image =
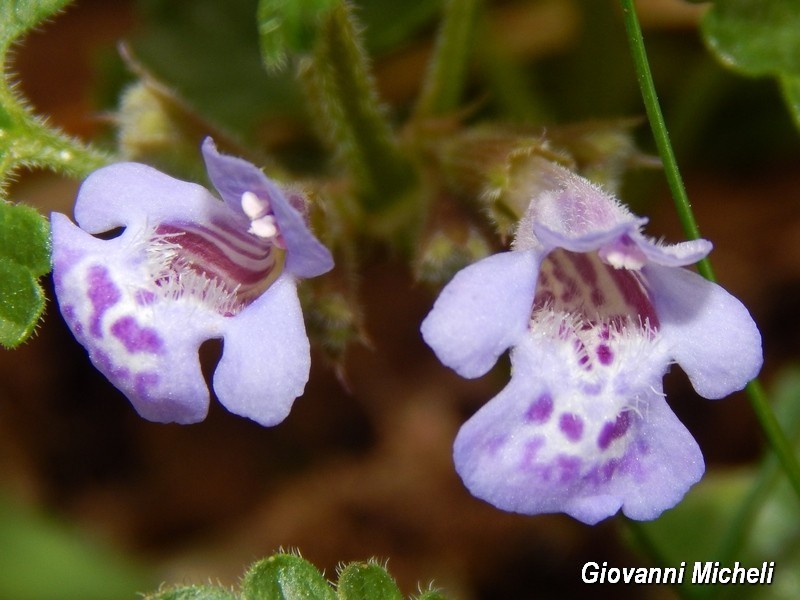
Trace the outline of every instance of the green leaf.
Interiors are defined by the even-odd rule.
[[[0,257],[7,259],[30,270],[34,276],[41,276],[50,271],[49,224],[34,208],[18,204],[0,203]]]
[[[108,161],[108,157],[45,125],[42,119],[34,115],[13,84],[9,74],[8,49],[25,34],[68,4],[70,0],[0,0],[0,190],[4,189],[10,177],[17,168],[36,166],[47,168],[72,176],[82,177]]]
[[[189,586],[163,589],[153,594],[146,595],[143,600],[236,600],[238,597],[231,592],[221,587],[200,585],[202,586]]]
[[[170,88],[206,121],[235,134],[245,141],[253,141],[270,132],[270,119],[283,119],[283,126],[287,117],[300,119],[303,108],[302,98],[292,73],[266,73],[261,58],[257,25],[254,18],[257,10],[257,0],[196,0],[176,3],[172,0],[150,0],[141,3],[141,33],[131,41],[132,54],[154,78]]]
[[[350,563],[340,574],[337,588],[339,600],[402,600],[402,595],[394,580],[383,567],[373,562],[367,563]]]
[[[242,585],[242,600],[333,600],[335,596],[333,591],[319,571],[309,562],[294,554],[277,554],[254,564],[245,575]]]
[[[446,596],[437,590],[429,590],[424,592],[419,596],[418,596],[416,600],[447,600]]]
[[[170,87],[204,119],[236,135],[244,142],[261,142],[270,136],[276,122],[280,131],[285,131],[287,124],[301,126],[308,120],[301,92],[293,71],[268,71],[264,68],[265,57],[282,52],[280,45],[285,32],[279,31],[273,34],[263,20],[270,14],[259,0],[194,0],[190,3],[171,0],[139,0],[140,33],[130,41],[133,55],[159,81]],[[385,52],[405,40],[431,22],[438,12],[440,0],[363,0],[358,3],[366,40],[371,51]],[[283,0],[290,10],[321,18],[325,13],[324,6],[338,4],[341,0],[306,0],[299,2]],[[309,21],[300,20],[293,33],[296,46],[302,48],[310,38],[306,38]],[[281,16],[281,27],[287,27],[283,21],[290,18]],[[278,36],[272,41],[265,38]]]
[[[721,63],[736,71],[749,76],[773,76],[779,79],[786,99],[796,123],[800,126],[800,2],[792,0],[717,0],[703,18],[701,30],[708,46]]]
[[[44,294],[37,280],[50,270],[49,223],[32,208],[21,205],[14,205],[0,201],[0,345],[14,347],[20,344],[32,334],[45,305]]]
[[[36,278],[32,275],[30,270],[6,259],[0,258],[0,315],[0,344],[9,348],[16,347],[27,339],[33,332],[44,309],[45,303],[45,296]]]
[[[724,64],[750,75],[767,75],[792,74],[800,76],[800,3],[794,0],[717,0],[705,16],[702,25],[702,31],[710,47]]]
[[[5,51],[12,42],[69,4],[73,0],[0,0],[0,21],[3,25],[0,29],[0,49]]]

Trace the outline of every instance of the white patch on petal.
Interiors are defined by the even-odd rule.
[[[580,457],[579,472],[583,473],[621,459],[627,453],[630,436],[639,420],[646,417],[649,396],[655,391],[651,382],[661,377],[669,361],[664,345],[658,333],[646,322],[642,323],[631,317],[623,321],[589,321],[582,315],[543,307],[535,312],[530,323],[530,335],[536,347],[546,347],[559,368],[557,373],[541,374],[550,384],[546,394],[552,401],[552,414],[546,419],[531,419],[509,443],[504,457],[524,470],[532,465],[531,443],[535,442],[535,464],[547,465],[559,457]]]

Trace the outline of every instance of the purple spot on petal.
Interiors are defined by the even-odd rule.
[[[74,333],[75,336],[81,336],[83,332],[83,325],[78,318],[75,311],[75,307],[72,305],[62,305],[60,310],[65,321],[70,327]]]
[[[101,372],[106,373],[110,373],[113,369],[113,365],[111,361],[109,356],[105,353],[101,351],[96,351],[92,355],[93,362]]]
[[[608,365],[612,363],[614,355],[612,351],[609,346],[605,344],[600,344],[597,349],[597,355],[600,363],[604,365]]]
[[[625,435],[631,424],[628,410],[619,414],[614,422],[605,422],[597,440],[598,445],[601,450],[606,450],[614,440],[620,438]]]
[[[612,459],[605,463],[604,463],[601,469],[601,472],[604,477],[606,481],[610,480],[619,465],[619,459]]]
[[[585,394],[591,396],[596,396],[600,394],[603,388],[602,384],[598,383],[583,383],[581,386],[581,391]]]
[[[620,465],[620,460],[613,458],[608,461],[597,466],[587,475],[586,480],[596,485],[605,484],[609,482]]]
[[[507,435],[495,435],[487,439],[483,444],[483,450],[489,454],[490,456],[494,456],[500,448],[502,448],[505,443],[507,439]]]
[[[579,441],[583,433],[583,422],[580,416],[570,413],[563,413],[559,420],[559,428],[568,440],[575,442]]]
[[[159,378],[158,374],[150,372],[143,372],[136,375],[134,379],[134,389],[136,394],[141,398],[145,400],[149,400],[153,399],[153,395],[151,393],[151,388],[155,387],[159,382]]]
[[[545,393],[541,395],[534,401],[530,405],[524,416],[525,420],[530,423],[545,423],[550,417],[553,410],[553,401],[551,396]]]
[[[536,457],[539,451],[545,444],[544,438],[540,436],[535,436],[525,443],[522,456],[521,463],[522,468],[529,469],[533,468],[537,470],[536,461]]]
[[[163,343],[156,330],[146,327],[140,327],[133,317],[129,316],[125,316],[114,322],[111,327],[111,333],[122,342],[126,349],[130,352],[135,353],[139,352],[153,354],[159,354],[163,347]]]
[[[578,478],[582,462],[580,458],[562,454],[556,457],[556,464],[559,474],[559,481],[562,483],[567,483]]]
[[[108,271],[104,266],[96,265],[90,268],[87,275],[88,297],[93,307],[93,311],[90,320],[90,332],[94,337],[101,338],[103,336],[101,324],[102,318],[107,309],[117,303],[121,299],[121,294],[109,276]]]
[[[115,385],[119,382],[128,379],[130,376],[130,372],[127,368],[118,366],[114,364],[108,354],[99,350],[95,350],[92,355],[92,359],[96,367],[110,379]]]

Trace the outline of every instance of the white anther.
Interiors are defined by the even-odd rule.
[[[615,250],[608,251],[610,252],[603,253],[602,257],[608,264],[617,269],[640,270],[645,264],[647,260],[643,257],[637,256],[627,252],[623,252]]]
[[[268,203],[260,198],[254,193],[250,191],[245,191],[241,197],[241,203],[242,209],[245,214],[250,220],[254,221],[264,216],[269,207]]]
[[[276,221],[274,217],[270,215],[265,215],[265,216],[252,220],[249,232],[259,237],[267,239],[275,237],[278,232]]]

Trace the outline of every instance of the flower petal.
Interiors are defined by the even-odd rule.
[[[212,139],[207,137],[203,142],[202,150],[210,179],[226,203],[238,214],[244,216],[241,205],[243,193],[250,192],[263,199],[268,201],[287,249],[285,269],[296,276],[306,278],[314,277],[330,271],[334,266],[332,257],[328,249],[315,238],[307,226],[303,217],[292,205],[284,192],[253,164],[240,158],[219,153]]]
[[[64,215],[53,214],[51,218],[53,242],[54,282],[61,312],[77,340],[86,348],[95,367],[126,395],[140,415],[151,421],[189,423],[204,420],[208,408],[209,394],[199,365],[198,348],[202,341],[213,336],[221,318],[212,312],[170,302],[154,296],[145,284],[147,272],[136,254],[129,251],[138,234],[133,228],[126,229],[122,236],[106,241],[96,239],[74,225]]]
[[[706,257],[714,246],[709,241],[702,239],[691,240],[675,244],[659,244],[639,234],[633,238],[648,260],[656,264],[668,267],[678,267],[691,265]]]
[[[588,240],[606,238],[613,231],[622,232],[637,228],[644,220],[633,215],[615,199],[599,187],[568,169],[551,163],[542,172],[541,177],[543,182],[539,187],[542,191],[535,194],[523,219],[521,220],[517,235],[517,245],[526,248],[532,243],[524,239],[531,233],[536,233],[535,228],[541,228],[563,241],[571,240],[577,245],[584,237]],[[558,246],[570,249],[574,248],[558,244]],[[575,247],[576,252],[584,249]]]
[[[135,163],[116,163],[93,172],[80,187],[74,210],[77,224],[88,233],[96,234],[135,224],[181,222],[207,223],[228,221],[235,216],[217,199],[201,186],[175,179],[143,164]],[[243,216],[241,226],[246,230],[249,223]]]
[[[690,488],[702,478],[705,466],[701,450],[691,434],[671,410],[662,395],[654,394],[650,399],[639,421],[639,428],[631,445],[630,453],[626,456],[619,468],[619,476],[612,479],[610,487],[618,497],[624,498],[622,509],[625,515],[634,520],[651,520],[660,516],[663,511],[678,504]]]
[[[463,269],[445,286],[421,327],[423,338],[434,351],[441,362],[457,371],[462,376],[471,378],[483,375],[492,367],[501,353],[519,341],[527,330],[542,253],[530,250],[500,253],[481,260]]]
[[[534,223],[533,228],[535,234],[541,243],[548,249],[561,248],[575,252],[589,252],[597,250],[603,246],[612,242],[621,237],[637,231],[639,227],[646,223],[646,219],[642,218],[616,224],[603,231],[591,231],[578,235],[552,230],[540,223]]]
[[[275,425],[286,417],[295,399],[302,394],[310,372],[310,350],[294,279],[288,276],[280,276],[262,296],[226,324],[222,357],[214,375],[213,385],[220,401],[229,411],[251,419],[265,426]]]
[[[688,375],[696,391],[703,397],[717,399],[741,389],[759,373],[763,362],[761,337],[757,327],[749,313],[742,303],[716,284],[708,281],[692,271],[649,264],[642,270],[661,326],[660,331],[670,348],[673,357]]]
[[[697,443],[669,409],[659,392],[662,364],[626,364],[632,378],[616,379],[592,391],[571,374],[557,341],[528,338],[512,352],[513,376],[508,385],[461,427],[455,442],[454,457],[457,471],[472,494],[503,510],[531,514],[563,512],[591,525],[621,510],[633,519],[652,519],[677,503],[702,474],[704,467]],[[634,400],[639,408],[616,412],[629,400]],[[603,393],[619,394],[624,402],[614,401]]]

